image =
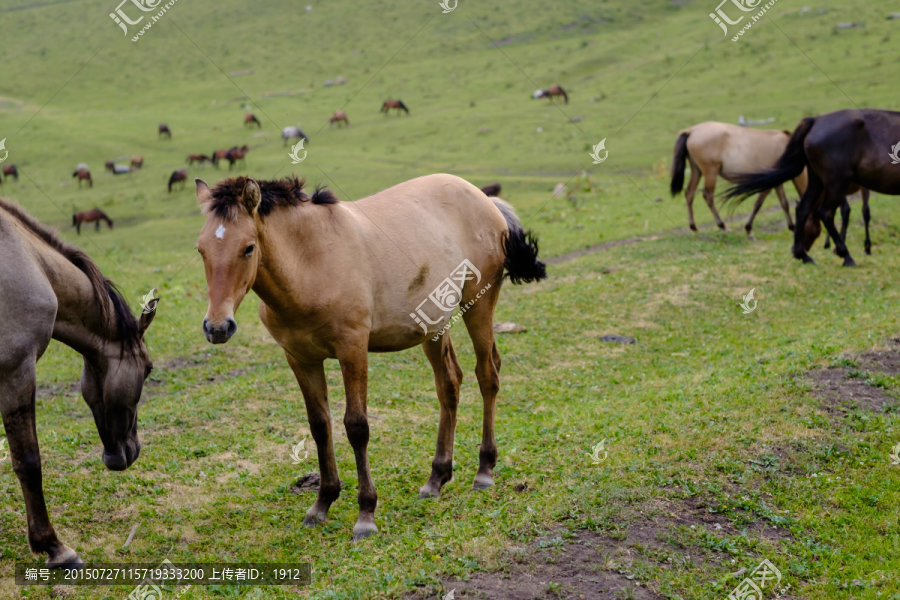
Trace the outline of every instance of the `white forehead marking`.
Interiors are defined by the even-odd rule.
[[[223,239],[226,231],[226,228],[221,224],[220,224],[217,229],[215,233],[215,236],[219,239]]]

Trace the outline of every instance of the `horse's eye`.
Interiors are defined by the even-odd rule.
[[[256,246],[252,244],[248,246],[244,252],[244,256],[247,257],[251,256],[253,254],[255,247]]]

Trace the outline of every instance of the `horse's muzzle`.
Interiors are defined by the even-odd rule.
[[[133,442],[127,442],[122,444],[112,453],[108,452],[104,449],[102,457],[105,466],[112,471],[124,471],[136,461],[140,454],[141,447],[139,441],[135,438]]]
[[[227,318],[222,325],[215,326],[209,323],[208,319],[204,319],[202,327],[204,333],[208,341],[213,344],[219,344],[227,342],[234,334],[237,330],[237,324],[233,318]]]

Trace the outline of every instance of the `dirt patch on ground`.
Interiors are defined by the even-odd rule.
[[[620,600],[625,597],[646,600],[662,599],[652,576],[644,582],[635,573],[661,572],[706,565],[720,570],[732,558],[731,554],[706,549],[694,544],[685,545],[677,540],[683,539],[684,528],[721,538],[742,534],[725,515],[710,512],[706,502],[696,497],[682,500],[655,499],[632,509],[622,518],[628,523],[616,532],[572,531],[560,526],[528,545],[512,549],[502,560],[503,566],[499,572],[472,574],[467,581],[444,579],[442,595],[436,595],[436,591],[423,589],[408,596],[408,600],[421,600],[445,597],[453,589],[455,599],[526,600],[567,598],[579,599]],[[776,544],[791,538],[789,531],[758,520],[745,530],[750,538],[762,538]]]
[[[870,352],[849,358],[849,362],[858,365],[858,369],[848,366],[813,370],[807,374],[807,379],[813,384],[813,394],[823,400],[829,412],[844,414],[854,410],[866,410],[880,413],[900,407],[900,400],[874,384],[883,376],[895,376],[900,374],[900,338],[893,338],[889,349]]]

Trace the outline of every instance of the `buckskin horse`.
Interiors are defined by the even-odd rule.
[[[388,114],[390,109],[396,109],[399,116],[401,110],[405,111],[408,116],[409,110],[400,99],[393,99],[391,100],[386,100],[383,104],[380,112],[384,112],[386,117]]]
[[[209,343],[226,343],[238,329],[233,315],[250,289],[260,297],[259,315],[264,325],[282,348],[301,389],[318,455],[321,483],[316,501],[306,513],[304,524],[312,526],[326,520],[330,505],[339,497],[340,484],[334,450],[324,360],[338,359],[343,374],[346,398],[344,425],[357,462],[359,516],[353,530],[354,541],[378,532],[374,519],[377,497],[368,462],[369,427],[366,411],[368,352],[394,352],[421,345],[433,369],[440,407],[439,433],[430,477],[420,491],[420,498],[440,495],[441,487],[452,478],[453,448],[462,372],[446,329],[457,303],[464,309],[462,317],[474,345],[477,378],[483,399],[483,432],[474,489],[491,487],[497,456],[494,428],[496,398],[499,388],[500,357],[494,340],[493,316],[505,272],[516,285],[546,278],[535,238],[524,230],[512,207],[501,200],[487,198],[478,188],[455,176],[440,174],[417,178],[355,202],[340,202],[330,191],[320,188],[308,196],[302,180],[257,181],[244,177],[223,180],[212,190],[198,178],[196,194],[206,220],[197,244],[205,266],[209,305],[202,327]]]
[[[773,166],[759,172],[747,172],[736,177],[737,184],[725,194],[729,200],[739,202],[749,195],[787,181],[807,169],[810,183],[797,206],[796,215],[797,222],[805,222],[813,212],[823,223],[835,245],[835,253],[844,259],[843,266],[850,267],[856,265],[834,223],[835,211],[846,202],[846,196],[858,187],[888,195],[900,195],[900,168],[892,164],[891,151],[900,140],[900,112],[866,109],[858,109],[838,111],[802,120],[793,133],[785,151]],[[795,233],[792,255],[805,263],[814,263],[804,244],[804,228],[798,228]]]
[[[98,208],[73,214],[73,226],[75,226],[79,236],[82,223],[95,223],[95,230],[99,231],[100,227],[101,221],[106,221],[111,230],[113,227],[113,222],[103,211]]]
[[[129,467],[139,457],[140,445],[137,433],[137,406],[144,381],[153,367],[142,339],[155,315],[156,300],[150,301],[140,319],[136,319],[117,290],[84,252],[61,241],[57,235],[14,205],[0,199],[0,254],[5,257],[0,269],[0,317],[0,412],[8,441],[12,467],[20,483],[26,507],[27,537],[32,552],[48,555],[46,566],[58,568],[79,566],[81,562],[76,552],[60,541],[50,521],[42,486],[42,468],[36,428],[36,364],[53,338],[82,354],[84,362],[81,378],[81,392],[92,413],[103,446],[102,461],[108,469],[118,472]]]
[[[790,136],[789,132],[778,130],[757,130],[719,122],[705,122],[683,130],[679,134],[674,148],[670,189],[673,196],[681,192],[684,186],[684,171],[688,160],[691,166],[691,177],[685,192],[690,230],[697,231],[692,208],[693,200],[701,178],[704,178],[703,196],[720,228],[726,231],[726,226],[715,207],[715,189],[718,176],[732,182],[738,173],[768,168],[772,166],[787,146]],[[754,219],[772,188],[761,190],[745,227],[748,237],[753,238],[752,229]],[[789,203],[781,184],[773,186],[785,215],[788,229],[794,230]],[[799,173],[793,180],[799,196],[806,188],[806,173]]]

